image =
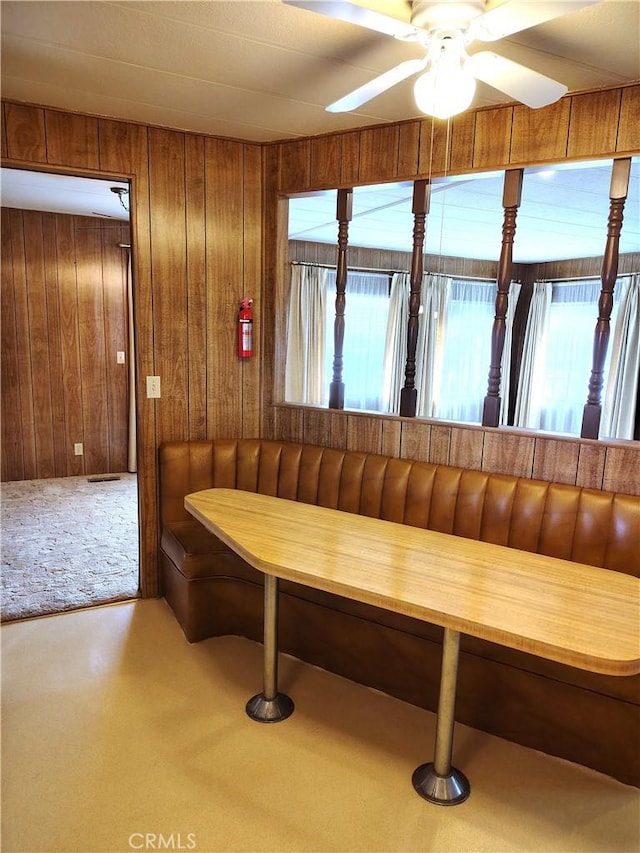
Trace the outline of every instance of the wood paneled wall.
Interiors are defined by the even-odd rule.
[[[127,470],[128,412],[128,388],[127,253],[116,244],[129,241],[129,226],[119,227],[98,219],[2,208],[2,301],[1,384],[2,430],[1,477],[3,481],[118,472]],[[116,351],[125,351],[126,364],[116,363]],[[84,455],[74,455],[74,443],[83,443]]]
[[[269,171],[276,191],[288,193],[372,183],[501,169],[574,160],[637,154],[640,150],[640,83],[628,86],[569,96],[543,109],[532,110],[522,105],[487,108],[467,112],[453,118],[449,130],[446,122],[430,118],[267,145],[269,156],[275,160]]]
[[[261,426],[261,367],[262,147],[10,102],[3,102],[2,145],[3,165],[130,179],[136,349],[141,590],[147,597],[158,593],[157,447],[163,440],[260,434]],[[236,319],[240,301],[246,295],[255,298],[254,335],[256,358],[241,361],[236,354]],[[156,401],[145,397],[146,376],[160,375],[163,397]]]
[[[279,439],[411,459],[581,486],[593,489],[619,491],[631,494],[640,494],[640,476],[638,470],[640,451],[637,442],[616,441],[608,442],[566,437],[555,437],[523,430],[464,425],[439,421],[340,411],[283,404],[275,408],[275,431]]]
[[[135,322],[137,356],[141,569],[142,595],[157,594],[157,448],[161,440],[239,435],[276,435],[285,428],[276,414],[283,398],[285,307],[282,290],[287,278],[286,205],[282,193],[458,172],[640,152],[640,84],[571,96],[538,112],[515,105],[469,112],[453,120],[449,135],[444,124],[421,120],[260,146],[4,101],[1,146],[4,165],[131,179]],[[245,295],[255,298],[255,358],[241,362],[235,355],[235,319],[240,300]],[[148,374],[162,377],[162,400],[148,400],[142,393]]]
[[[265,188],[267,207],[265,214],[265,279],[273,286],[273,311],[264,327],[265,337],[283,340],[286,332],[287,248],[282,249],[282,226],[274,215],[277,200],[286,194],[378,182],[411,179],[584,159],[635,155],[640,153],[640,84],[573,95],[539,111],[517,105],[471,111],[453,118],[448,129],[446,123],[427,119],[266,145]],[[265,435],[281,439],[302,440],[320,444],[416,458],[600,488],[640,493],[640,445],[636,442],[589,442],[579,439],[561,439],[509,428],[496,430],[430,421],[328,411],[283,405],[283,352],[276,346],[264,354],[273,361],[265,365],[266,375],[274,377],[272,386],[265,383]],[[296,259],[312,260],[308,249],[295,247]],[[583,275],[586,268],[578,263],[579,270],[564,266],[564,275]]]

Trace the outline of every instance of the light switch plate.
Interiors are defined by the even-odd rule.
[[[161,393],[160,376],[147,376],[146,380],[147,386],[147,398],[161,398]]]

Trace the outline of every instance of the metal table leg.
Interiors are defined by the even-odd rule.
[[[454,805],[464,802],[470,794],[470,785],[464,774],[451,766],[457,676],[459,653],[460,633],[451,629],[445,628],[444,633],[440,690],[436,731],[435,753],[434,762],[420,765],[414,772],[412,778],[413,785],[418,794],[430,802],[443,805]]]
[[[291,698],[277,691],[278,670],[278,578],[270,575],[265,575],[264,596],[264,651],[263,692],[254,696],[247,702],[246,709],[247,714],[253,719],[260,722],[277,722],[285,719],[291,715],[294,709],[294,704]]]

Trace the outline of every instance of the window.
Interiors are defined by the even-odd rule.
[[[522,374],[519,385],[519,400],[516,412],[516,425],[560,433],[580,435],[592,364],[593,335],[598,313],[597,308],[601,287],[600,279],[568,282],[538,282],[534,289],[525,338]],[[614,304],[610,325],[614,329],[618,291],[617,287],[614,291]],[[611,347],[608,348],[604,372],[605,382],[608,374]]]
[[[389,293],[390,279],[387,273],[348,271],[343,354],[343,379],[345,386],[345,407],[352,409],[382,411],[384,345],[389,307]],[[327,275],[326,330],[325,398],[328,402],[329,385],[333,377],[334,332],[336,288],[336,270],[329,270]]]
[[[437,383],[438,393],[434,403],[434,416],[442,419],[477,423],[481,422],[491,356],[491,333],[495,312],[496,287],[495,282],[466,281],[453,279],[450,284],[450,292],[444,324],[440,376]]]

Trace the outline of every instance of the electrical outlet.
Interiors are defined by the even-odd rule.
[[[74,446],[74,455],[78,456],[82,456],[83,454],[83,443],[75,443]]]
[[[161,394],[160,377],[158,376],[146,376],[147,390],[147,398],[160,398]]]
[[[117,365],[118,364],[124,364],[125,362],[125,352],[123,351],[117,351],[116,358]]]

